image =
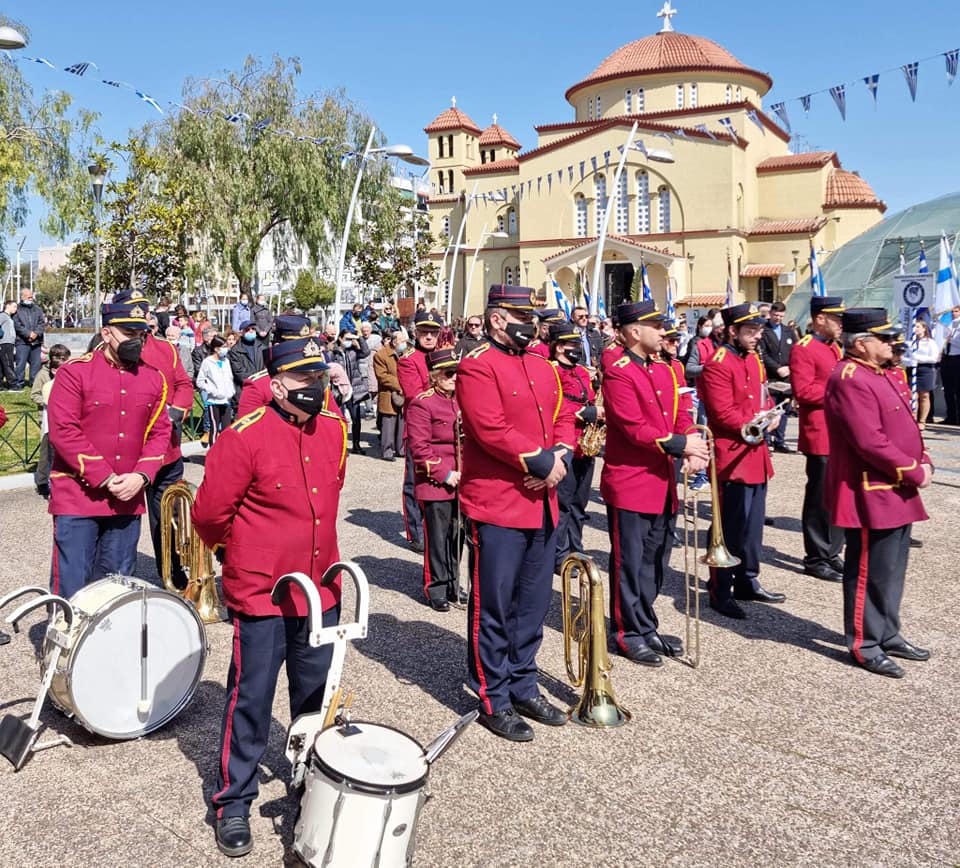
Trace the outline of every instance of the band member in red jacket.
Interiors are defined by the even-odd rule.
[[[429,378],[426,363],[426,355],[437,348],[443,321],[435,312],[423,310],[415,314],[415,345],[399,357],[397,364],[397,375],[406,402],[404,408],[420,394],[429,388]],[[422,536],[422,515],[415,494],[414,470],[411,452],[406,448],[401,502],[404,517],[406,536],[411,548],[417,552],[424,552],[424,542]]]
[[[831,448],[825,487],[828,507],[834,524],[845,529],[846,545],[843,579],[845,640],[855,663],[872,673],[899,679],[906,673],[891,657],[926,661],[931,653],[908,642],[900,632],[900,609],[913,522],[927,519],[919,491],[931,484],[933,468],[909,401],[882,367],[891,357],[891,344],[898,332],[882,308],[851,308],[842,314],[843,340],[846,358],[836,366],[827,383],[824,404]]]
[[[550,324],[549,343],[552,360],[560,380],[564,403],[575,418],[576,434],[574,453],[570,469],[557,487],[559,515],[554,572],[559,573],[564,559],[572,553],[583,553],[582,532],[594,476],[595,456],[585,454],[579,441],[587,426],[602,421],[604,417],[603,406],[596,407],[596,396],[589,371],[581,364],[583,353],[581,335],[569,322]]]
[[[535,313],[538,320],[538,336],[527,346],[527,352],[538,354],[547,359],[551,359],[551,351],[550,334],[551,326],[558,324],[565,324],[569,322],[563,312],[558,309],[546,308],[536,308]]]
[[[337,512],[346,466],[346,424],[341,414],[324,411],[326,385],[322,349],[313,337],[277,343],[264,352],[273,398],[269,405],[239,419],[219,437],[207,456],[204,476],[192,512],[194,527],[208,547],[224,546],[223,595],[233,621],[233,654],[228,673],[217,786],[211,802],[217,813],[216,842],[227,856],[242,856],[252,848],[248,816],[258,792],[257,769],[267,745],[278,672],[285,661],[292,718],[320,709],[331,658],[331,646],[310,647],[307,601],[295,586],[277,606],[271,600],[272,588],[279,577],[291,572],[303,572],[317,584],[323,608],[323,626],[333,626],[339,619],[340,583],[319,587],[323,573],[339,559],[336,529]]]
[[[449,611],[449,602],[466,603],[458,599],[457,578],[461,540],[457,493],[460,475],[459,411],[454,392],[459,357],[453,348],[433,350],[426,358],[431,387],[411,401],[406,409],[406,447],[412,452],[415,471],[415,495],[423,513],[424,553],[423,585],[425,597],[432,608],[441,612]]]
[[[600,489],[606,506],[611,547],[610,606],[617,650],[632,661],[649,666],[662,666],[662,655],[674,656],[683,652],[679,638],[660,635],[654,604],[662,586],[677,505],[675,458],[680,458],[692,473],[707,466],[708,446],[699,436],[686,436],[692,420],[681,413],[678,389],[683,382],[660,356],[667,317],[649,300],[618,305],[617,316],[625,353],[607,369],[602,385],[607,427],[606,449]]]
[[[167,391],[164,379],[157,371],[141,362],[144,335],[147,331],[146,307],[133,301],[101,305],[102,343],[95,351],[59,366],[47,406],[50,443],[54,450],[49,507],[54,531],[51,591],[68,598],[89,583],[110,574],[134,575],[145,487],[153,482],[171,445],[171,424],[167,411]]]
[[[736,568],[712,569],[708,585],[711,606],[728,617],[743,618],[747,615],[735,600],[749,600],[767,603],[781,603],[787,598],[782,594],[768,591],[758,582],[768,480],[774,475],[767,445],[762,435],[757,444],[749,444],[742,437],[741,428],[760,412],[774,406],[767,394],[765,368],[756,350],[764,324],[755,304],[745,303],[722,309],[722,316],[728,339],[706,363],[699,381],[710,427],[714,437],[717,475],[721,490],[720,495],[722,527],[727,547],[741,562]],[[768,429],[776,427],[780,420],[773,420]]]
[[[534,732],[518,714],[549,725],[564,725],[567,715],[550,704],[538,691],[536,658],[551,597],[558,514],[556,486],[568,471],[574,443],[574,416],[564,405],[556,369],[544,358],[524,351],[537,332],[532,317],[537,291],[517,286],[492,286],[488,294],[485,322],[489,342],[465,355],[458,370],[457,395],[463,422],[463,473],[460,486],[461,508],[470,522],[470,563],[473,585],[468,607],[468,649],[469,683],[480,699],[480,722],[498,736],[515,741],[531,741]]]
[[[842,355],[839,340],[841,333],[842,298],[827,296],[812,296],[810,303],[813,333],[803,337],[794,347],[790,357],[790,377],[794,395],[799,407],[799,451],[806,456],[806,482],[802,510],[802,526],[804,549],[804,572],[827,581],[842,582],[843,561],[840,555],[843,543],[843,531],[832,525],[824,500],[824,485],[830,448],[823,406],[827,380]]]

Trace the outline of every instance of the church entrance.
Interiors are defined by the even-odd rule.
[[[605,302],[608,315],[612,316],[618,305],[631,300],[631,287],[635,272],[633,265],[629,263],[613,263],[605,265],[605,283],[606,287]]]

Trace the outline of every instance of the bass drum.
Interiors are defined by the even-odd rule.
[[[61,613],[56,614],[53,628],[67,638],[50,687],[51,700],[63,711],[93,733],[119,740],[141,737],[164,726],[185,708],[194,694],[203,672],[208,647],[203,624],[192,606],[177,595],[135,578],[112,576],[85,586],[70,599],[76,617],[69,633]],[[45,665],[49,665],[54,648],[49,639],[44,646]]]
[[[344,726],[328,728],[317,734],[308,757],[299,817],[294,830],[294,849],[309,866],[343,868],[350,866],[403,866],[412,864],[416,825],[424,799],[429,767],[423,747],[411,737],[393,728],[370,723],[352,722]]]

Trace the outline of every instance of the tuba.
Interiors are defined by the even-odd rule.
[[[203,542],[192,525],[190,513],[194,500],[193,489],[187,481],[182,479],[167,488],[161,497],[160,510],[162,560],[160,570],[165,589],[177,594],[194,606],[201,620],[206,624],[219,622],[225,620],[221,603],[217,592],[212,553]],[[187,587],[179,588],[173,583],[172,554],[175,550],[188,577]]]
[[[606,427],[603,421],[597,421],[586,425],[578,441],[580,447],[584,455],[590,457],[596,457],[600,452],[605,442]],[[603,399],[602,390],[598,390],[594,405],[598,408],[603,408]]]
[[[568,712],[572,722],[589,727],[607,729],[620,726],[630,721],[631,713],[618,704],[610,678],[611,665],[607,648],[602,582],[598,568],[592,559],[580,554],[571,554],[564,560],[561,569],[564,647],[567,673],[574,687],[584,686],[584,692],[577,705]],[[571,589],[576,573],[579,577],[579,596],[574,610]],[[573,644],[577,645],[578,667],[575,673],[573,663]]]

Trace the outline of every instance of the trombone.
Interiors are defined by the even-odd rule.
[[[684,578],[685,600],[685,641],[686,655],[679,659],[693,668],[698,668],[700,661],[700,626],[701,622],[699,581],[699,563],[712,568],[731,568],[740,564],[740,559],[731,554],[724,543],[716,467],[714,435],[706,425],[694,425],[687,429],[689,435],[694,431],[701,432],[707,440],[709,455],[712,518],[709,544],[703,555],[699,554],[698,540],[699,528],[699,496],[695,492],[691,505],[693,520],[684,522]],[[686,512],[689,494],[689,472],[684,472],[683,503]]]
[[[573,553],[564,560],[561,569],[564,649],[566,667],[569,679],[574,687],[586,686],[578,704],[568,712],[570,720],[584,726],[605,729],[621,726],[631,719],[631,713],[618,704],[610,678],[611,664],[608,656],[602,583],[599,571],[594,561],[584,555]],[[579,578],[579,596],[575,602],[572,597],[572,586],[575,578]],[[573,645],[577,646],[578,665],[575,672],[573,661]]]
[[[181,479],[167,488],[161,497],[160,510],[162,560],[160,572],[165,589],[180,596],[193,605],[204,624],[216,623],[225,620],[224,611],[217,592],[212,553],[203,542],[192,525],[190,513],[194,500],[193,489],[187,481]],[[175,550],[188,576],[187,586],[179,589],[173,581],[172,554]]]

